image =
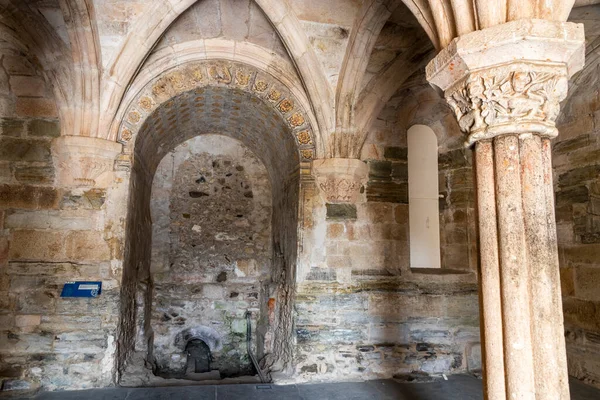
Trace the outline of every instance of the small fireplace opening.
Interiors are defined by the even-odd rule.
[[[209,346],[203,341],[199,339],[192,339],[187,344],[185,350],[187,354],[187,373],[201,373],[210,372],[211,354]]]

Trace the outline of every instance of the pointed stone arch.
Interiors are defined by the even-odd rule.
[[[103,78],[103,93],[101,106],[104,111],[100,121],[100,130],[106,130],[118,120],[118,111],[129,87],[149,55],[154,45],[173,22],[198,0],[162,0],[147,14],[148,18],[138,19],[132,32],[136,32],[128,37],[119,50],[114,59],[110,61]],[[287,1],[273,0],[255,0],[257,4],[273,25],[298,69],[302,85],[311,100],[309,104],[314,110],[315,118],[324,131],[332,130],[334,123],[334,95],[308,38],[302,31],[300,22]]]

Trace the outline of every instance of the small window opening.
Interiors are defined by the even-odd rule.
[[[414,125],[407,131],[409,199],[410,261],[411,268],[441,268],[440,255],[439,201],[438,184],[438,159],[437,138],[432,129],[424,125]]]

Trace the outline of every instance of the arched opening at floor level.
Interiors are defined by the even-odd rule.
[[[132,379],[139,384],[154,385],[155,378],[148,374],[149,369],[156,370],[158,363],[157,344],[162,339],[151,323],[159,306],[155,297],[157,286],[152,270],[152,250],[153,220],[151,210],[152,186],[162,160],[179,146],[199,136],[215,134],[226,136],[238,142],[257,158],[264,167],[271,189],[270,241],[268,258],[269,270],[268,278],[261,284],[253,304],[256,325],[254,348],[265,369],[285,369],[291,361],[291,344],[292,324],[291,315],[293,286],[297,253],[298,202],[300,161],[291,126],[282,115],[264,99],[235,88],[215,85],[189,90],[174,97],[154,110],[141,126],[133,148],[121,304],[121,317],[117,347],[117,368],[120,381]],[[223,346],[223,335],[210,326],[210,321],[183,319],[176,311],[172,313],[165,312],[179,331],[208,328],[217,331],[213,338],[216,347]],[[196,290],[211,296],[209,285],[222,288],[223,273],[198,275]],[[188,190],[190,199],[203,199],[202,176],[192,163],[189,167],[194,171],[196,188]],[[218,257],[234,272],[242,264],[252,264],[251,258],[227,258],[222,253]],[[244,307],[231,311],[230,317],[249,311]],[[208,140],[205,151],[198,154],[209,154],[215,150]],[[221,290],[224,302],[231,300],[229,291]],[[177,354],[171,353],[168,360],[177,359]],[[187,216],[190,212],[180,212],[183,220]],[[238,334],[245,337],[245,325]],[[191,274],[200,271],[192,265]],[[199,222],[197,230],[202,228],[202,217]],[[191,283],[188,275],[184,283]],[[185,346],[178,351],[185,352]]]

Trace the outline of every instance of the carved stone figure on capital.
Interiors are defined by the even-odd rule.
[[[474,73],[452,90],[447,91],[447,101],[455,113],[460,127],[462,131],[475,136],[486,135],[489,129],[502,129],[508,133],[511,129],[498,127],[505,126],[514,126],[514,133],[525,133],[516,125],[520,124],[536,133],[554,136],[555,132],[554,124],[560,109],[559,103],[567,94],[567,79],[564,75],[550,72],[520,71],[504,68],[498,68]]]

